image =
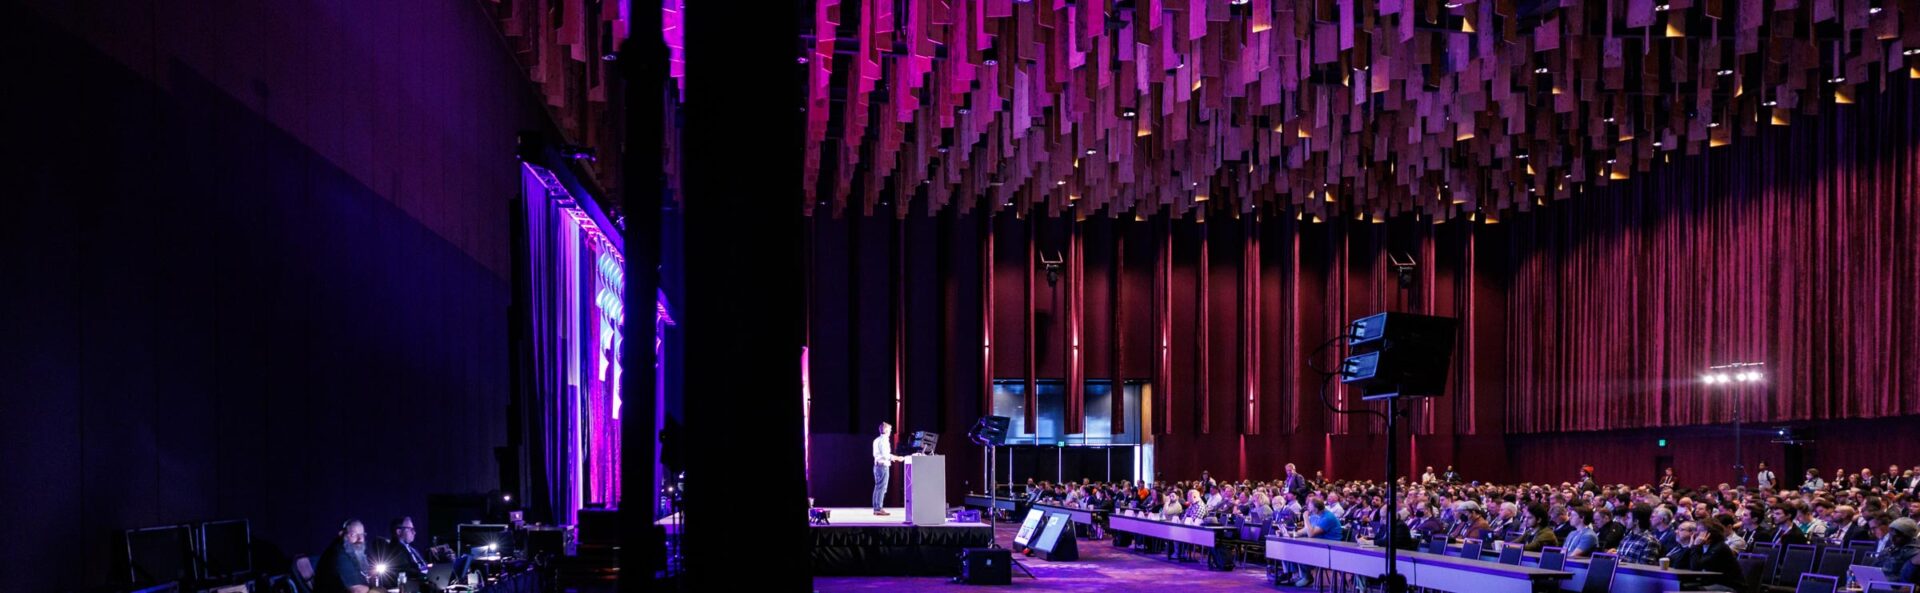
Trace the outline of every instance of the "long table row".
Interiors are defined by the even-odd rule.
[[[1402,550],[1398,555],[1398,568],[1412,586],[1452,593],[1534,593],[1546,591],[1580,591],[1585,583],[1589,560],[1567,558],[1563,570],[1545,570],[1538,567],[1539,553],[1524,554],[1521,565],[1509,565],[1485,558],[1475,559],[1459,558],[1457,545],[1444,555]],[[1364,576],[1384,574],[1385,550],[1370,544],[1305,538],[1269,537],[1264,541],[1265,556],[1269,559]],[[1113,531],[1207,548],[1218,548],[1234,530],[1229,526],[1196,524],[1139,514],[1121,513],[1108,516],[1108,527]],[[1614,593],[1664,593],[1685,590],[1715,573],[1635,564],[1619,564],[1610,589]],[[1075,522],[1091,521],[1091,514],[1075,509],[1036,504],[1036,508],[1075,515]]]
[[[1586,581],[1590,560],[1567,559],[1563,570],[1548,571],[1538,568],[1539,553],[1524,554],[1520,565],[1505,565],[1493,560],[1459,558],[1457,545],[1445,555],[1403,550],[1399,555],[1401,571],[1414,586],[1458,593],[1519,593],[1542,590],[1542,581],[1557,581],[1557,590],[1581,591]],[[1267,558],[1362,575],[1376,575],[1384,572],[1384,550],[1370,545],[1348,542],[1312,539],[1271,537],[1266,540]],[[1716,574],[1711,572],[1676,569],[1647,565],[1622,563],[1617,566],[1609,591],[1613,593],[1663,593],[1683,590]]]

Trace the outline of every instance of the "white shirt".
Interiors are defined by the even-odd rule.
[[[886,435],[882,434],[874,439],[872,446],[872,457],[876,465],[885,465],[890,464],[893,456],[890,452],[890,443]]]
[[[1763,470],[1757,475],[1757,480],[1760,487],[1764,488],[1771,487],[1774,482],[1774,474],[1769,470]]]

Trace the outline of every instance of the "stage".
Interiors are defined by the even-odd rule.
[[[993,540],[992,528],[986,523],[949,523],[936,526],[915,526],[907,524],[905,508],[886,508],[890,516],[875,516],[870,508],[832,508],[828,525],[811,525],[813,574],[839,576],[942,576],[958,574],[958,557],[962,549],[988,546]]]

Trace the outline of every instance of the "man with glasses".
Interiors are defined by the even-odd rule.
[[[392,538],[380,541],[378,549],[371,555],[377,564],[386,566],[386,573],[379,576],[391,583],[396,575],[405,574],[408,584],[421,583],[422,588],[432,587],[426,583],[425,574],[431,566],[424,554],[412,545],[416,537],[416,530],[411,517],[401,517],[391,522]]]

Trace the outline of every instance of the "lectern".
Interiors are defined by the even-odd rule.
[[[906,465],[906,506],[907,522],[916,526],[941,525],[945,523],[946,508],[945,499],[945,458],[941,455],[925,455],[918,454],[909,456]]]

